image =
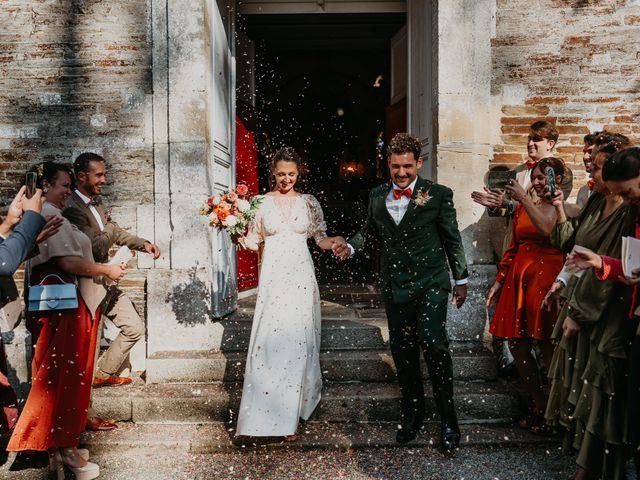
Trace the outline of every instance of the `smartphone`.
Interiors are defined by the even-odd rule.
[[[510,184],[510,180],[516,180],[516,172],[512,170],[490,170],[487,176],[487,186],[492,190],[501,189],[499,190],[504,190],[505,186]]]
[[[547,166],[545,172],[546,170],[547,182],[547,187],[548,191],[552,198],[556,194],[555,173],[552,167],[548,166]]]
[[[37,172],[27,172],[25,178],[25,182],[26,190],[25,194],[26,198],[30,199],[35,193],[37,186]]]

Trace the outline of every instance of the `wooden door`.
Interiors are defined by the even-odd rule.
[[[433,62],[432,49],[432,2],[423,0],[407,0],[407,82],[407,111],[409,132],[419,137],[423,145],[424,165],[420,172],[422,176],[432,179],[435,171],[433,122],[432,87]]]
[[[214,191],[222,192],[235,186],[234,156],[235,116],[234,94],[235,88],[235,73],[233,18],[235,14],[234,6],[223,0],[209,0],[209,34],[211,42],[211,56],[210,99],[209,130],[210,134],[209,149],[209,164]],[[212,245],[213,270],[212,287],[212,315],[217,318],[224,316],[236,309],[237,303],[237,281],[235,248],[228,234],[215,230]]]

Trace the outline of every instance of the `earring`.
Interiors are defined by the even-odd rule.
[[[47,194],[46,193],[48,192],[48,188],[47,187],[43,187],[43,193]]]

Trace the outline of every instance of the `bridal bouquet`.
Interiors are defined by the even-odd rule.
[[[200,210],[201,215],[209,217],[209,225],[216,228],[227,231],[231,237],[234,243],[238,243],[239,239],[246,234],[250,222],[255,216],[263,197],[250,195],[248,187],[243,184],[239,184],[236,188],[220,194],[215,194],[209,197],[204,205]]]

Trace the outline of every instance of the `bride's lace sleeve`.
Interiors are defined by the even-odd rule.
[[[313,237],[316,243],[318,243],[327,237],[326,231],[327,227],[321,206],[315,197],[311,195],[305,195],[310,215],[310,224],[308,232],[308,237]]]
[[[243,242],[246,248],[253,251],[258,251],[260,245],[264,240],[264,231],[262,215],[262,208],[260,207],[256,213],[255,217],[249,223],[247,232],[243,240]]]

